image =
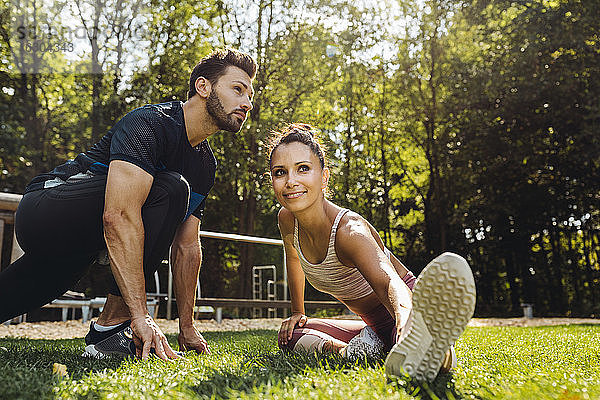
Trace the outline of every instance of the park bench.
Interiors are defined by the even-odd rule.
[[[106,302],[107,298],[105,297],[96,297],[92,299],[78,298],[62,298],[56,299],[41,308],[62,308],[62,321],[66,321],[68,317],[68,310],[73,310],[72,316],[74,320],[74,310],[77,308],[81,308],[82,314],[82,323],[85,323],[92,318],[93,310],[98,309],[102,310]],[[149,314],[154,318],[157,318],[159,309],[160,299],[166,296],[160,293],[160,283],[158,271],[156,271],[154,275],[156,292],[152,293],[146,293],[147,300],[146,303]]]
[[[82,316],[82,323],[85,323],[92,318],[93,310],[98,309],[102,310],[107,299],[106,297],[96,297],[91,299],[81,298],[62,298],[56,299],[41,308],[62,308],[62,321],[67,321],[68,317],[68,311],[72,310],[73,320],[75,316],[74,310],[80,307]],[[146,293],[147,300],[146,303],[149,314],[154,318],[157,318],[159,309],[160,298],[167,296],[159,293]],[[159,277],[157,272],[154,274],[156,287],[160,288]],[[26,321],[26,315],[22,315],[22,322]]]

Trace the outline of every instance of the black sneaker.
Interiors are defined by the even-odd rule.
[[[133,332],[130,326],[131,321],[129,320],[107,331],[102,332],[98,331],[94,328],[95,323],[91,321],[90,330],[85,337],[85,342],[86,346],[82,357],[104,358],[113,355],[125,357],[130,356],[135,357],[136,353],[136,348],[133,339]]]

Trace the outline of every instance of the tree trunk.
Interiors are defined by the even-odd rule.
[[[387,141],[385,121],[386,121],[386,107],[387,103],[386,96],[386,85],[385,64],[382,67],[382,92],[380,100],[380,143],[381,167],[383,186],[383,221],[384,243],[388,248],[392,248],[390,225],[390,205],[388,179],[388,161],[386,155],[385,146]]]

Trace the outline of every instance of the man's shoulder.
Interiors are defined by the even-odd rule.
[[[180,101],[175,101],[171,102],[154,104],[148,104],[134,109],[127,114],[123,119],[136,120],[142,120],[150,124],[157,124],[162,125],[172,123],[179,125],[184,121],[182,119],[183,115]]]
[[[179,114],[182,109],[182,101],[171,101],[169,102],[160,103],[154,104],[149,104],[143,107],[147,108],[158,115],[160,115],[168,117],[172,117]]]

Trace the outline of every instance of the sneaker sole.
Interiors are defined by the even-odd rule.
[[[415,285],[413,295],[413,307],[409,321],[399,342],[392,349],[385,360],[385,370],[387,376],[401,376],[405,374],[419,381],[432,381],[438,374],[446,352],[462,333],[473,314],[476,300],[476,290],[471,270],[465,259],[453,253],[444,253],[430,262],[420,275]]]
[[[95,345],[91,344],[93,345],[87,345],[84,350],[84,352],[80,355],[83,357],[93,358],[100,359],[108,358],[110,356],[107,354],[105,354],[97,350]]]
[[[120,352],[108,353],[102,352],[96,349],[96,345],[89,345],[85,347],[84,352],[80,355],[83,357],[93,358],[100,359],[110,358],[111,356],[128,357],[133,357],[133,355],[129,354],[126,355]],[[185,357],[185,353],[180,351],[175,351],[175,355],[176,354],[181,357]],[[155,354],[154,348],[152,348],[149,354]]]
[[[126,328],[103,340],[95,344],[91,344],[86,347],[82,356],[86,357],[103,358],[110,356],[131,357],[135,357],[135,351],[132,351],[133,339],[133,330],[129,327]]]

